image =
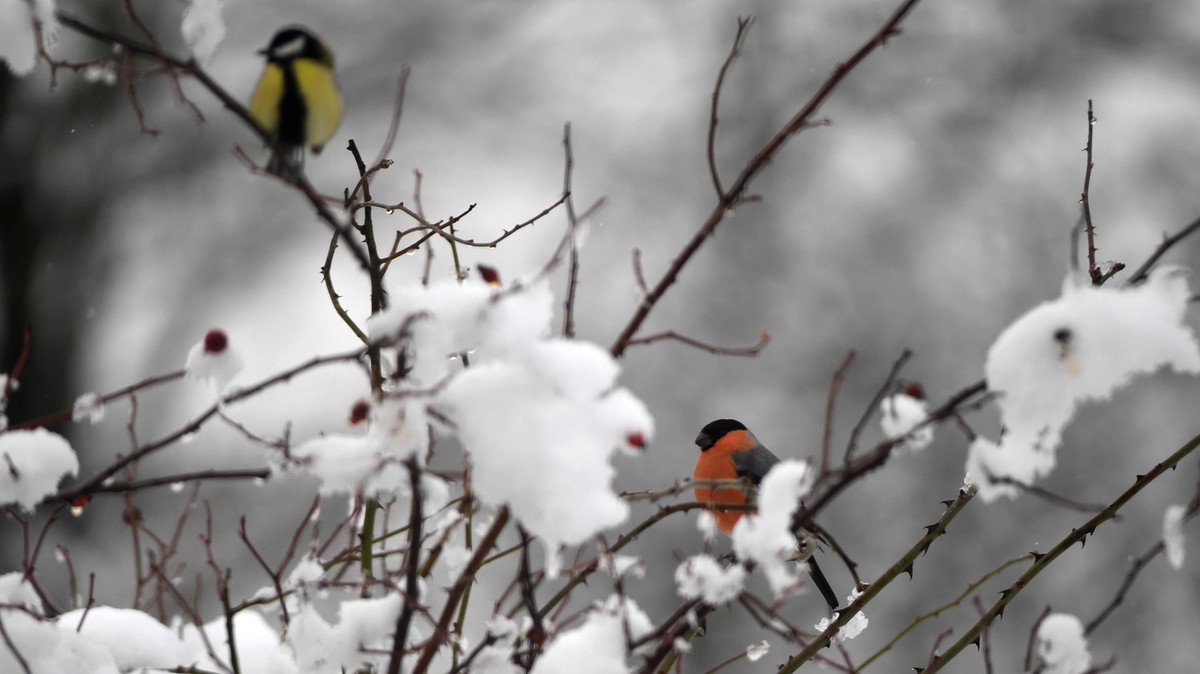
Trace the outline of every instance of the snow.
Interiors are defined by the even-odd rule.
[[[398,592],[381,598],[343,601],[339,607],[339,621],[335,624],[328,623],[312,605],[305,605],[292,619],[287,632],[287,642],[294,651],[300,674],[322,674],[342,668],[352,672],[365,665],[384,666],[388,661],[393,631],[402,606],[402,597]],[[379,652],[365,652],[366,648]]]
[[[21,573],[14,572],[0,576],[0,604],[9,606],[0,609],[0,617],[9,640],[14,644],[32,674],[59,674],[63,672],[87,672],[91,674],[118,674],[117,665],[109,653],[72,632],[60,631],[52,621],[36,619],[30,612],[40,616],[44,611],[34,588],[24,580]],[[0,672],[23,672],[20,661],[6,645],[0,643]],[[15,607],[24,607],[28,612]]]
[[[484,648],[472,663],[471,670],[474,674],[523,674],[524,670],[516,666],[512,661],[513,652],[511,646],[503,645],[492,645]]]
[[[120,670],[125,671],[141,667],[168,668],[190,661],[188,649],[172,630],[142,611],[101,606],[96,606],[89,609],[78,609],[61,614],[56,623],[59,630],[69,634],[77,634],[85,640],[109,653]]]
[[[913,429],[927,420],[927,402],[906,394],[901,393],[885,398],[880,405],[882,431],[887,439],[897,438],[911,434],[898,444],[897,448],[915,452],[925,449],[933,440],[933,425],[925,425],[913,433]]]
[[[232,379],[244,368],[244,362],[238,351],[233,347],[224,332],[218,329],[208,331],[204,339],[189,349],[185,366],[188,377],[208,382],[219,392],[224,390]]]
[[[746,573],[743,565],[735,564],[722,568],[719,562],[711,556],[702,554],[693,556],[685,560],[676,568],[675,578],[678,594],[685,599],[702,598],[705,603],[714,606],[719,606],[735,599],[742,590]]]
[[[1166,508],[1164,515],[1163,532],[1162,538],[1165,546],[1167,560],[1171,567],[1177,570],[1181,569],[1184,561],[1185,553],[1183,531],[1182,527],[1187,509],[1184,505],[1173,505]]]
[[[262,614],[255,610],[242,610],[235,614],[233,619],[234,637],[237,646],[240,671],[258,674],[298,674],[298,669],[290,647],[282,642],[280,634],[270,626]],[[198,671],[222,672],[227,671],[225,667],[216,663],[208,653],[205,640],[211,645],[222,663],[228,663],[230,659],[225,619],[219,617],[203,625],[204,638],[193,624],[185,624],[180,630],[191,654],[186,662],[194,662]]]
[[[57,9],[55,0],[35,0],[31,3],[24,0],[0,0],[0,61],[6,62],[11,72],[20,77],[27,76],[33,71],[37,61],[37,47],[33,30],[33,21],[35,17],[42,23],[42,42],[48,53],[53,54],[57,51],[59,25],[55,16]]]
[[[990,476],[1007,476],[1026,483],[1048,474],[1054,468],[1062,431],[1082,402],[1105,400],[1134,377],[1168,367],[1181,373],[1200,374],[1200,347],[1192,330],[1183,322],[1190,295],[1186,269],[1166,265],[1153,271],[1145,283],[1131,288],[1093,287],[1068,277],[1061,298],[1035,307],[1004,331],[989,350],[985,370],[989,389],[997,393],[1004,433],[998,443],[980,437],[971,446],[966,468],[985,502],[1000,496],[1016,496],[1015,486],[991,483]]]
[[[769,643],[765,639],[747,647],[746,652],[747,660],[751,662],[756,662],[766,655],[767,655],[770,649]]]
[[[73,476],[78,472],[79,464],[75,452],[63,437],[43,428],[29,430],[17,430],[0,433],[0,505],[16,503],[29,512],[45,497],[56,492],[59,479],[65,475]]]
[[[305,441],[291,451],[293,462],[273,466],[273,472],[285,472],[294,468],[314,476],[320,481],[319,492],[324,495],[365,493],[370,496],[393,492],[407,493],[410,478],[402,462],[415,455],[423,455],[427,448],[426,416],[423,402],[411,398],[405,399],[388,399],[372,408],[370,425],[364,435],[328,434]],[[440,489],[431,475],[423,474],[430,481],[429,486],[440,494],[446,492],[443,484]],[[440,504],[425,511],[429,513],[441,507]]]
[[[806,462],[795,460],[784,460],[772,467],[761,483],[757,501],[758,513],[745,515],[736,524],[732,533],[735,552],[741,560],[755,562],[766,576],[777,598],[797,589],[802,581],[798,575],[793,560],[797,547],[796,539],[791,530],[791,516],[812,487],[813,472]]]
[[[392,332],[407,324],[414,337],[417,380],[431,384],[451,376],[436,402],[471,457],[475,492],[489,505],[509,504],[516,518],[547,544],[548,574],[557,574],[559,544],[578,544],[606,528],[622,523],[628,516],[630,506],[611,489],[615,470],[609,462],[617,451],[637,452],[652,434],[653,422],[644,404],[627,390],[616,386],[619,367],[606,351],[591,343],[547,337],[554,301],[546,281],[500,291],[479,283],[429,288],[426,293],[452,303],[450,310],[436,309],[416,291],[408,292],[409,307],[393,309],[408,317],[419,311],[424,318],[410,321],[387,314],[372,326],[372,336],[386,324]],[[448,375],[446,354],[473,350],[471,367]]]
[[[646,614],[639,609],[633,600],[612,595],[603,604],[596,607],[589,613],[582,626],[561,632],[554,638],[531,670],[531,674],[558,674],[562,672],[571,672],[575,674],[621,674],[630,671],[625,662],[626,646],[625,627],[627,623],[630,637],[635,640],[653,630],[653,625]]]
[[[10,379],[9,375],[0,373],[0,431],[4,431],[8,426],[8,420],[5,412],[8,401],[7,396],[11,391],[15,391],[19,386],[19,382],[14,379]]]
[[[75,401],[72,408],[72,421],[77,423],[85,420],[93,424],[101,423],[105,416],[105,406],[99,395],[93,392],[89,392],[81,395]]]
[[[616,555],[604,554],[601,559],[601,568],[616,578],[627,576],[634,578],[641,578],[645,576],[646,566],[641,558],[630,555]]]
[[[868,627],[869,621],[864,612],[859,611],[839,629],[837,634],[831,639],[831,643],[837,644],[857,637]],[[815,629],[820,632],[824,632],[839,614],[835,614],[833,618],[824,618],[815,625]],[[862,594],[855,588],[846,598],[846,605],[852,604]]]
[[[190,0],[183,12],[181,24],[181,34],[195,59],[202,65],[210,61],[225,36],[226,29],[222,16],[224,0]]]
[[[1091,657],[1087,647],[1083,624],[1075,615],[1055,613],[1046,617],[1038,627],[1036,647],[1038,654],[1045,666],[1041,671],[1045,674],[1082,674],[1088,670],[1091,665]]]

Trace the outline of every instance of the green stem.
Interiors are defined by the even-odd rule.
[[[962,637],[948,648],[924,670],[925,674],[934,674],[980,637],[984,629],[1002,613],[1015,597],[1031,583],[1034,578],[1049,566],[1052,562],[1077,543],[1082,545],[1088,535],[1093,534],[1101,524],[1114,518],[1116,514],[1128,501],[1168,470],[1172,469],[1200,445],[1200,435],[1197,435],[1165,460],[1156,465],[1148,472],[1138,477],[1130,488],[1124,492],[1106,508],[1079,527],[1074,529],[1047,553],[1035,556],[1036,562],[1007,589],[1001,593],[1001,597],[992,606]]]
[[[859,596],[837,615],[836,619],[815,639],[799,653],[791,658],[777,670],[777,674],[785,674],[793,672],[827,646],[842,627],[856,616],[863,606],[871,600],[901,574],[910,573],[917,558],[927,552],[933,541],[944,534],[949,524],[975,496],[975,489],[960,489],[955,500],[947,502],[947,510],[937,522],[926,527],[927,533],[910,548],[903,556],[862,592]]]

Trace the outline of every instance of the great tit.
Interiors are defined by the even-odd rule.
[[[288,26],[279,30],[266,48],[258,52],[266,57],[267,63],[250,100],[250,111],[255,120],[270,134],[274,147],[268,170],[278,173],[297,171],[302,167],[305,147],[311,147],[317,154],[335,132],[341,120],[343,103],[333,68],[333,56],[326,44],[304,27]]]

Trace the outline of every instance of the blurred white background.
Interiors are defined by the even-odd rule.
[[[620,458],[618,489],[658,489],[690,474],[699,427],[716,417],[738,417],[783,458],[812,456],[819,448],[829,379],[850,349],[858,354],[837,404],[835,453],[903,348],[916,352],[903,376],[921,381],[935,404],[981,378],[986,349],[1003,328],[1031,306],[1057,296],[1069,259],[1069,229],[1078,221],[1088,98],[1098,116],[1091,201],[1102,259],[1138,265],[1168,233],[1200,216],[1200,6],[1189,2],[926,0],[887,45],[853,73],[819,114],[833,122],[795,137],[752,189],[762,200],[740,207],[706,245],[652,315],[642,333],[673,329],[706,342],[749,347],[764,328],[773,340],[758,358],[717,357],[676,344],[632,348],[621,380],[651,407],[658,433],[643,458]],[[414,169],[423,173],[422,204],[433,220],[477,206],[459,233],[484,241],[552,204],[563,187],[562,125],[572,124],[577,207],[605,198],[582,251],[577,311],[578,337],[609,346],[638,303],[630,252],[640,248],[647,277],[655,281],[715,204],[704,155],[711,91],[742,14],[757,18],[725,90],[717,148],[726,182],[893,10],[894,2],[834,0],[735,2],[685,0],[229,3],[224,14],[230,32],[207,68],[230,91],[246,99],[262,66],[255,53],[283,23],[306,23],[334,47],[348,113],[337,135],[307,169],[320,190],[338,195],[357,178],[347,139],[373,158],[388,129],[399,69],[413,68],[392,167],[372,184],[377,200],[413,202]],[[182,366],[188,349],[211,327],[225,328],[249,364],[240,381],[253,382],[317,354],[352,348],[355,338],[334,315],[318,274],[330,237],[298,195],[245,169],[233,149],[264,159],[255,137],[192,81],[182,87],[206,118],[199,124],[162,77],[139,79],[136,91],[157,137],[141,133],[123,88],[90,84],[63,70],[54,89],[44,66],[25,80],[0,73],[0,367],[11,367],[24,323],[34,330],[33,360],[8,416],[13,423],[68,406],[83,391],[108,391]],[[973,503],[914,570],[870,606],[871,629],[847,648],[859,659],[873,652],[914,616],[946,603],[1002,560],[1049,547],[1088,516],[1027,497],[1013,502]],[[1196,432],[1197,381],[1161,374],[1135,383],[1106,404],[1085,408],[1070,429],[1048,489],[1087,502],[1105,503]],[[887,568],[935,520],[961,483],[967,438],[948,425],[924,454],[897,458],[844,495],[821,519],[871,579]],[[1035,581],[990,631],[998,670],[1020,668],[1031,623],[1046,605],[1090,619],[1110,600],[1130,560],[1155,542],[1164,506],[1186,500],[1196,486],[1195,460],[1129,504],[1124,522],[1109,525]],[[1091,638],[1095,658],[1119,657],[1118,671],[1172,672],[1194,670],[1199,549],[1180,573],[1155,560],[1118,613]],[[296,479],[204,488],[224,535],[217,548],[242,593],[266,584],[233,532],[240,512],[267,551],[284,544],[313,495],[313,484]],[[229,412],[258,433],[302,438],[340,429],[367,383],[350,367],[315,371]],[[79,519],[57,523],[49,541],[69,546],[78,572],[100,574],[99,601],[121,605],[133,596],[118,498],[101,498]],[[678,516],[635,545],[654,572],[627,588],[656,620],[674,608],[673,561],[702,547],[693,519]],[[229,429],[212,423],[193,440],[142,464],[143,475],[200,467],[262,466],[263,452]],[[565,229],[565,214],[558,212],[493,249],[464,249],[466,264],[486,263],[510,279],[541,267]],[[203,386],[183,382],[138,397],[138,436],[145,442],[175,429],[209,403]],[[116,405],[100,427],[63,425],[88,472],[129,449],[125,405]],[[741,611],[722,609],[686,663],[698,673],[761,637]],[[974,622],[969,601],[917,629],[872,670],[897,671],[924,664],[939,631]],[[365,280],[349,257],[339,257],[334,280],[356,318],[366,317]],[[164,528],[176,519],[183,498],[163,489],[138,499],[148,520]],[[143,15],[168,48],[181,53],[178,6]],[[118,5],[67,9],[124,34],[134,34]],[[99,58],[107,48],[64,30],[60,54],[70,59]],[[5,525],[0,571],[20,566],[19,536]],[[823,617],[815,594],[788,608],[802,625]],[[391,285],[419,279],[422,257],[392,268]],[[770,671],[788,655],[781,650],[731,671]],[[840,591],[849,589],[849,574],[831,557],[823,565]],[[1196,267],[1198,245],[1188,241],[1167,260]],[[453,272],[448,248],[436,247],[435,277]],[[994,413],[967,418],[978,432],[997,433]],[[1015,577],[1011,572],[979,592],[986,604]],[[404,216],[376,213],[376,228],[408,227]],[[962,657],[949,671],[982,672],[978,658]],[[323,514],[336,519],[341,505],[326,502]]]

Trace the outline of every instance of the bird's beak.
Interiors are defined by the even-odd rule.
[[[715,443],[713,438],[706,433],[702,432],[695,438],[695,444],[703,451],[712,447]]]
[[[261,49],[255,51],[255,53],[256,53],[263,56],[267,56],[269,53],[269,47],[265,47]]]

